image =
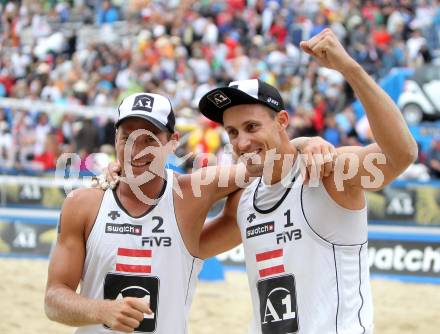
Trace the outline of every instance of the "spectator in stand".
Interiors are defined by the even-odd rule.
[[[58,158],[60,154],[59,145],[56,134],[47,134],[44,149],[41,154],[35,155],[35,156],[32,162],[32,166],[34,170],[41,171],[51,171],[55,170]]]
[[[15,148],[13,142],[13,138],[10,132],[8,123],[3,119],[0,123],[0,169],[6,168],[7,169],[14,167],[15,157],[14,158],[15,152]]]
[[[37,121],[35,127],[35,135],[34,150],[33,152],[34,156],[38,156],[42,154],[44,152],[47,141],[48,134],[51,132],[51,125],[49,124],[49,120],[47,114],[45,113],[40,113],[37,117]]]
[[[117,9],[112,5],[111,1],[107,0],[103,0],[97,12],[96,19],[96,23],[100,25],[102,24],[109,23],[113,23],[119,20],[119,14]]]
[[[192,131],[189,137],[187,142],[188,146],[190,152],[197,154],[215,154],[221,147],[221,138],[217,124],[211,121],[204,116],[200,116],[200,121],[201,127],[199,127],[194,131]]]
[[[337,126],[337,123],[333,114],[327,114],[325,120],[325,124],[326,126],[323,134],[323,138],[332,144],[336,147],[340,146],[341,142],[341,135],[340,131]]]
[[[87,156],[87,155],[95,152],[99,147],[99,134],[98,130],[96,126],[91,118],[86,118],[82,123],[81,127],[76,136],[77,151],[82,152]]]
[[[380,24],[372,33],[372,35],[374,43],[381,49],[383,49],[389,46],[391,42],[392,37],[387,30],[384,24]]]
[[[17,161],[18,167],[22,168],[26,168],[33,157],[34,152],[35,136],[35,129],[32,123],[32,119],[30,117],[27,112],[15,110],[14,113],[12,133],[14,144],[17,149]]]
[[[286,27],[286,21],[285,19],[282,15],[280,18],[275,21],[269,31],[269,36],[279,45],[285,45],[286,41],[286,38],[288,34],[288,31]]]
[[[426,158],[426,162],[428,166],[430,173],[433,178],[440,178],[440,136],[438,136],[433,139],[430,150],[429,150]]]
[[[315,93],[314,100],[313,98],[314,109],[314,113],[312,119],[312,123],[316,134],[319,134],[324,128],[324,116],[326,112],[327,108],[327,105],[325,100],[322,94],[320,93]]]
[[[419,66],[423,63],[423,59],[420,52],[426,44],[427,43],[420,30],[416,29],[411,33],[411,37],[408,39],[406,43],[408,55],[408,59],[409,63],[413,66]]]
[[[318,14],[315,18],[314,25],[313,27],[310,35],[313,36],[317,35],[318,34],[325,29],[328,25],[326,15],[325,17],[324,13],[318,13]]]

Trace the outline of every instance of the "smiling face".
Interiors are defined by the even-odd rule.
[[[227,132],[235,154],[246,163],[248,172],[252,175],[261,175],[263,171],[267,150],[275,149],[276,153],[280,153],[281,146],[286,143],[287,135],[285,131],[288,123],[288,115],[286,111],[274,112],[269,108],[261,104],[247,104],[232,107],[226,110],[223,115],[223,123]]]
[[[126,172],[132,173],[135,177],[147,171],[149,171],[158,176],[164,169],[168,154],[172,151],[172,145],[171,140],[177,140],[177,133],[171,134],[165,131],[159,129],[149,122],[140,118],[128,118],[122,122],[118,128],[116,136],[116,147],[117,157],[122,167],[122,176],[128,176]]]

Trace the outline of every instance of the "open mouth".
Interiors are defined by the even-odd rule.
[[[130,163],[132,167],[139,168],[149,166],[147,165],[151,164],[151,161],[131,161],[131,163]]]
[[[241,154],[240,157],[243,158],[253,158],[251,157],[259,155],[262,151],[262,149],[257,149],[256,151],[250,152],[246,152]]]

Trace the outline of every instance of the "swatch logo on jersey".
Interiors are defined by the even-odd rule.
[[[246,236],[248,239],[254,237],[274,232],[274,221],[270,221],[272,222],[268,222],[249,227],[246,230]]]
[[[256,258],[257,266],[260,278],[262,278],[273,275],[283,273],[285,272],[283,261],[283,248],[277,249],[256,254]]]
[[[136,273],[151,273],[152,250],[138,249],[118,248],[117,257],[116,268],[115,268],[117,272]]]
[[[106,233],[123,234],[137,235],[138,236],[142,235],[142,225],[123,224],[107,223],[105,229]]]

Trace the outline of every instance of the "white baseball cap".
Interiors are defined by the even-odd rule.
[[[145,119],[161,130],[164,131],[174,132],[175,118],[172,106],[170,100],[162,95],[150,93],[136,93],[124,98],[118,108],[119,116],[117,121],[115,127],[119,126],[124,119],[136,117]]]

